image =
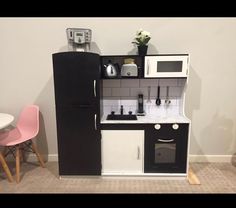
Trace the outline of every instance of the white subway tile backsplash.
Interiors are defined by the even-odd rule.
[[[159,81],[160,86],[177,86],[177,79],[160,79],[160,83]]]
[[[157,96],[157,86],[153,86],[155,87],[151,87],[150,94],[151,99],[152,98],[156,98]]]
[[[120,105],[114,105],[112,106],[111,107],[111,111],[113,111],[117,114],[120,114]],[[111,113],[111,112],[110,111],[110,113]]]
[[[111,112],[111,106],[104,106],[103,109],[103,114],[106,115],[110,114]]]
[[[187,79],[185,78],[181,79],[178,79],[177,81],[177,85],[180,86],[184,86],[186,83]]]
[[[154,116],[164,116],[170,114],[179,113],[183,105],[181,95],[186,83],[186,79],[122,79],[120,80],[114,79],[110,80],[103,80],[103,107],[104,114],[109,114],[113,111],[118,114],[120,113],[120,106],[123,105],[125,114],[131,111],[135,114],[138,108],[138,94],[144,94],[144,108],[145,112]],[[160,91],[161,105],[159,106],[156,105],[157,91],[157,86],[160,85]],[[165,102],[167,91],[167,86],[169,86],[169,98],[171,102],[170,104],[165,104]],[[150,96],[151,100],[151,104],[147,102],[148,94],[148,89],[149,85],[151,88]]]
[[[120,105],[120,100],[115,98],[110,98],[108,99],[103,99],[103,105],[106,106]]]
[[[116,87],[120,87],[120,79],[112,80],[114,79],[111,79],[107,80],[103,80],[103,87],[113,87],[111,88]]]
[[[139,85],[139,79],[125,79],[121,80],[121,87],[129,87],[129,88],[133,87],[137,87],[138,89]]]
[[[183,88],[180,87],[170,87],[169,90],[169,96],[172,97],[180,97],[181,93],[181,89]]]
[[[181,106],[182,106],[183,102],[183,100],[179,98],[177,98],[176,101],[176,105]]]
[[[162,98],[166,98],[167,90],[167,88],[166,87],[162,87],[161,85],[160,90],[160,97]]]
[[[130,88],[130,95],[136,97],[138,97],[138,94],[144,94],[142,95],[147,96],[148,90],[147,88]]]
[[[127,105],[125,106],[131,105],[136,106],[138,101],[137,99],[121,99],[120,102],[121,105]]]
[[[111,96],[111,88],[107,88],[103,87],[103,95],[104,97]]]
[[[130,88],[112,88],[112,96],[118,97],[123,96],[129,96],[130,94]]]
[[[156,86],[158,85],[158,80],[156,79],[140,79],[140,87]]]
[[[120,88],[112,88],[112,96],[117,97],[117,96],[120,97]]]
[[[129,110],[127,111],[132,111],[132,114],[136,114],[138,108],[137,105],[132,105],[128,106]]]
[[[179,97],[181,96],[181,92],[182,88],[180,87],[169,87],[169,97],[171,98],[175,97]],[[165,99],[167,95],[167,87],[160,87],[160,97],[164,98]]]

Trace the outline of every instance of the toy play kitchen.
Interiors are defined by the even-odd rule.
[[[188,158],[190,121],[185,115],[185,92],[187,88],[189,68],[189,54],[156,54],[143,56],[133,55],[100,55],[86,51],[81,52],[75,51],[70,51],[53,54],[53,66],[58,145],[59,163],[59,176],[67,175],[138,176],[171,176],[186,177],[188,169]]]

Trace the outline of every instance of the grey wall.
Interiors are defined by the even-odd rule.
[[[67,50],[66,28],[71,27],[92,28],[92,50],[105,55],[110,54],[136,54],[137,48],[131,43],[137,30],[142,28],[150,32],[152,36],[149,45],[148,53],[189,53],[191,57],[191,64],[189,82],[186,97],[186,114],[192,121],[190,153],[194,155],[233,155],[236,151],[236,98],[235,94],[236,86],[236,18],[0,18],[0,112],[9,112],[17,118],[22,107],[29,103],[39,104],[41,111],[41,129],[38,142],[41,150],[46,154],[57,154],[56,128],[53,80],[52,73],[52,53]]]

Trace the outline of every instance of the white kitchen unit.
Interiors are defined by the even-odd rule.
[[[175,54],[171,55],[161,55],[145,56],[144,64],[144,77],[146,78],[165,77],[165,78],[172,77],[187,77],[188,73],[189,54],[177,55],[173,55]]]
[[[144,165],[143,163],[144,159],[144,130],[102,130],[102,175],[133,175],[142,174]]]
[[[102,88],[101,105],[101,129],[102,135],[101,139],[102,149],[102,176],[114,175],[121,176],[161,176],[186,178],[188,173],[188,167],[189,137],[191,129],[191,121],[185,115],[185,93],[188,85],[189,67],[189,54],[158,54],[154,55],[148,55],[144,57],[132,56],[138,68],[138,76],[131,78],[123,77],[118,74],[116,78],[110,79],[105,75],[101,83]],[[127,56],[105,56],[101,58],[104,65],[108,62],[117,63],[122,66],[124,60],[131,57]]]

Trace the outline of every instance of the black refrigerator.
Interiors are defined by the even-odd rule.
[[[52,55],[53,61],[54,88],[55,96],[57,131],[59,166],[59,175],[101,175],[101,142],[100,119],[100,57],[98,54],[86,52],[63,52],[61,53],[56,53]]]

